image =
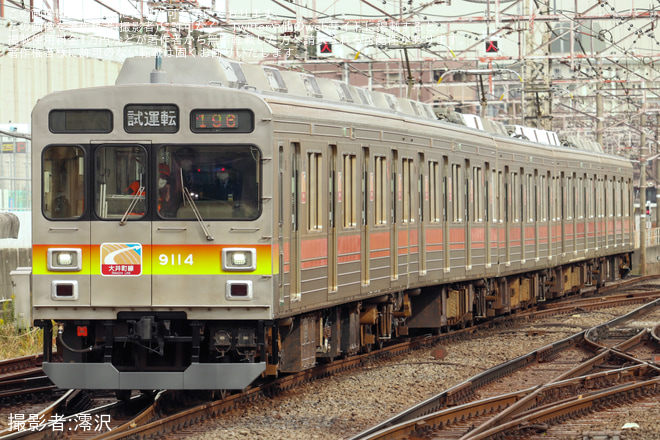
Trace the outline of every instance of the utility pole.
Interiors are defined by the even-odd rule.
[[[656,175],[655,173],[656,178],[655,182],[656,192],[656,228],[660,228],[660,193],[659,189],[660,177],[660,164],[656,161],[655,167]],[[656,122],[655,145],[655,154],[660,154],[658,142],[658,138],[660,127],[660,114],[656,114]]]
[[[525,59],[523,67],[525,110],[524,120],[525,124],[546,130],[552,130],[552,100],[553,94],[551,89],[550,70],[550,60],[547,56],[540,59]],[[544,21],[535,22],[527,21],[528,30],[524,33],[525,41],[525,54],[530,54],[534,51],[536,40],[540,40],[542,46],[549,52],[549,43],[551,34],[550,29],[540,29],[546,26]],[[533,1],[523,1],[524,8],[523,15],[533,16]],[[540,4],[539,15],[548,13],[548,6]]]
[[[640,114],[640,124],[642,128],[641,135],[640,144],[640,276],[646,276],[646,228],[647,224],[646,205],[646,160],[644,156],[644,149],[646,141],[646,134],[644,128],[646,118],[644,114]]]

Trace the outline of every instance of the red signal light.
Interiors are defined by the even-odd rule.
[[[489,41],[486,41],[485,45],[486,43],[485,49],[486,53],[496,53],[499,51],[498,46],[498,42],[493,40]]]

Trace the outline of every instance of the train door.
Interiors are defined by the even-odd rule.
[[[284,193],[285,195],[285,175],[286,163],[284,149],[284,145],[280,143],[278,146],[278,175],[277,179],[278,191],[277,193],[278,201],[277,205],[278,209],[278,214],[277,218],[278,224],[278,244],[277,248],[278,274],[278,304],[280,308],[286,307],[284,299],[285,295],[285,274],[284,270],[285,266],[285,256],[284,252],[285,246],[285,218],[289,218],[285,214],[286,207]]]
[[[534,219],[534,232],[535,250],[534,257],[535,261],[539,261],[540,255],[540,240],[539,227],[542,220],[542,194],[540,190],[540,184],[539,180],[543,180],[542,177],[538,175],[538,170],[534,170],[534,179],[533,198],[534,202],[532,207]]]
[[[447,156],[443,156],[443,169],[442,173],[443,183],[443,250],[444,272],[447,273],[451,270],[450,253],[450,221],[452,214],[451,204],[452,202],[452,196],[451,192],[452,188],[449,164],[449,159]]]
[[[475,208],[474,204],[475,198],[474,177],[473,173],[476,169],[471,167],[471,161],[466,159],[465,163],[464,182],[463,181],[465,198],[464,205],[464,227],[465,259],[464,264],[466,270],[472,270],[472,255],[473,251],[472,246],[472,236],[473,224],[475,216]]]
[[[91,288],[91,306],[123,304],[128,307],[135,306],[147,306],[152,304],[152,269],[151,264],[152,240],[151,223],[148,218],[149,202],[153,189],[149,171],[147,145],[129,144],[100,144],[91,146],[94,196],[92,209],[94,220],[91,224],[92,265],[98,267],[92,271]]]
[[[561,201],[559,206],[560,210],[559,212],[560,232],[559,230],[560,247],[557,251],[564,257],[566,250],[566,244],[565,223],[567,215],[568,204],[567,196],[566,177],[563,171],[560,178],[559,186]]]
[[[337,241],[336,218],[337,195],[336,182],[336,172],[337,150],[336,145],[329,145],[327,157],[328,169],[328,186],[329,190],[328,205],[328,260],[327,262],[328,272],[327,276],[328,280],[328,293],[337,293]]]
[[[418,225],[417,229],[418,243],[417,249],[418,263],[418,274],[421,276],[426,275],[427,266],[426,265],[426,219],[427,215],[426,210],[426,204],[429,200],[429,183],[424,154],[419,152],[418,161],[419,170],[417,182],[418,204]]]
[[[493,201],[491,181],[491,168],[489,163],[486,163],[483,177],[484,183],[484,224],[485,232],[484,230],[485,262],[486,268],[490,268],[492,264],[492,244],[493,240],[491,228],[492,218],[493,213],[492,210],[492,203]]]
[[[592,194],[593,198],[593,247],[595,251],[598,251],[600,246],[600,217],[600,208],[601,204],[600,195],[600,180],[598,175],[594,175],[593,178]]]
[[[449,194],[449,208],[450,214],[448,234],[449,236],[449,252],[450,266],[451,270],[459,271],[457,275],[463,274],[467,265],[468,260],[469,244],[467,236],[468,226],[465,224],[468,223],[466,203],[469,190],[465,167],[467,166],[469,171],[469,161],[451,164],[448,186]]]
[[[417,183],[415,177],[415,168],[414,159],[410,157],[401,158],[400,189],[401,213],[401,224],[399,234],[399,274],[407,279],[403,281],[409,284],[416,282],[418,278],[417,271],[411,270],[416,264],[416,253],[415,249],[418,242],[416,225],[415,202],[415,188]]]
[[[511,204],[511,198],[512,194],[511,187],[511,174],[508,166],[505,167],[504,184],[504,211],[505,233],[505,265],[510,267],[511,261],[511,218],[512,213]]]
[[[289,285],[290,302],[296,302],[301,301],[302,297],[300,276],[301,272],[300,257],[300,215],[299,211],[300,203],[300,172],[301,148],[299,143],[292,143],[291,148],[291,184],[290,211],[291,215],[290,222],[289,266],[289,272],[290,286]]]
[[[390,275],[392,280],[398,280],[398,241],[398,219],[399,215],[398,210],[398,196],[399,192],[398,187],[399,183],[397,178],[398,172],[398,153],[396,150],[392,150],[390,163],[391,163],[391,216],[391,222],[392,226],[390,240],[390,250],[391,259],[390,263],[391,271]]]

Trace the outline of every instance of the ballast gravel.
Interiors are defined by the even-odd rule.
[[[310,383],[271,398],[265,398],[206,423],[204,429],[196,428],[194,436],[187,439],[248,439],[281,440],[316,439],[332,440],[346,439],[372,426],[485,370],[550,343],[557,341],[626,313],[638,306],[627,306],[541,320],[522,329],[510,328],[478,333],[472,339],[443,345],[447,355],[439,361],[437,347],[416,351],[404,357],[378,363],[368,367]],[[660,410],[639,421],[640,428],[629,432],[630,437],[622,437],[636,440],[660,438],[657,425],[660,420]],[[620,430],[622,421],[614,421],[608,429]]]

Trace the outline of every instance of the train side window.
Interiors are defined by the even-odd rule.
[[[45,149],[42,158],[42,170],[43,174],[42,191],[42,208],[44,216],[49,219],[68,220],[80,219],[84,212],[85,160],[85,152],[80,146],[52,146]]]
[[[623,211],[622,207],[623,201],[623,180],[617,180],[616,183],[616,188],[617,202],[616,211],[617,209],[616,215],[617,217],[621,217]]]
[[[387,196],[388,192],[387,183],[387,158],[383,156],[377,156],[375,159],[375,186],[374,190],[375,204],[375,217],[374,219],[375,225],[387,224]]]
[[[528,173],[526,176],[525,188],[524,190],[526,207],[525,205],[525,216],[524,220],[531,223],[535,221],[535,215],[534,211],[536,206],[535,193],[536,186],[535,184],[535,180],[532,174]]]
[[[142,146],[102,146],[96,150],[94,155],[95,171],[95,209],[97,216],[103,219],[121,219],[125,213],[129,212],[128,220],[136,220],[142,218],[146,212],[145,198],[147,193],[147,170],[145,164],[147,163],[146,152]],[[129,210],[129,206],[136,201],[133,210]]]
[[[543,221],[547,221],[548,216],[547,191],[546,191],[548,179],[545,175],[540,175],[539,178],[540,183],[537,189],[538,204],[539,210],[539,215],[538,220]]]
[[[623,207],[624,217],[629,217],[630,215],[630,196],[629,198],[631,191],[631,183],[632,182],[628,181],[624,183],[625,190],[623,192]]]
[[[511,180],[511,197],[512,205],[511,212],[512,222],[520,222],[521,207],[520,192],[520,184],[517,172],[510,172]]]
[[[452,173],[450,185],[449,202],[451,204],[452,212],[452,221],[457,222],[462,222],[463,220],[462,214],[464,213],[463,208],[464,199],[463,195],[464,183],[462,167],[458,164],[452,164]]]
[[[357,207],[357,196],[356,155],[352,154],[348,154],[344,156],[344,163],[343,194],[343,212],[344,228],[356,227],[357,215],[356,211]]]
[[[413,176],[413,159],[402,158],[403,192],[402,220],[404,223],[413,222],[412,204]]]
[[[613,183],[612,179],[608,179],[607,181],[606,202],[606,217],[613,217],[614,196],[613,198],[614,192]]]
[[[473,220],[475,222],[483,222],[484,211],[483,202],[483,194],[485,189],[483,180],[482,167],[474,167],[473,170],[472,189],[473,187],[473,205],[474,209]]]
[[[492,208],[491,212],[492,212],[491,218],[494,224],[501,220],[501,211],[500,206],[501,190],[500,186],[501,178],[501,171],[493,169],[491,173],[491,200],[488,202],[491,203]]]
[[[429,169],[428,173],[429,199],[430,213],[429,211],[430,220],[433,224],[441,221],[441,211],[440,170],[439,163],[435,161],[429,161],[428,164]]]
[[[322,153],[313,152],[308,154],[308,213],[308,230],[321,230],[323,217],[322,210],[324,198],[322,196]]]

